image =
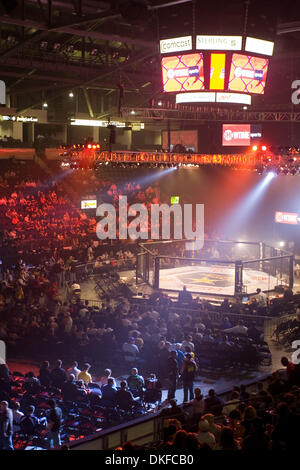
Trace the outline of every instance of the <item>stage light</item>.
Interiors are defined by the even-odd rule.
[[[257,147],[255,144],[253,147],[252,145],[252,150],[255,151],[257,151]]]
[[[256,209],[258,204],[260,203],[271,181],[275,177],[275,173],[273,171],[269,171],[269,172],[259,179],[257,184],[250,191],[234,208],[229,216],[227,214],[226,222],[222,228],[222,232],[227,233],[237,233],[244,229],[244,225],[251,220]]]
[[[266,178],[265,176],[266,182],[267,182],[274,178],[276,175],[277,174],[273,171],[269,171],[266,176]]]
[[[243,110],[247,110],[249,108],[247,106],[243,106]]]
[[[44,108],[47,108],[48,107],[48,103],[46,102],[44,102],[43,105]]]
[[[280,247],[284,247],[285,246],[285,242],[284,241],[280,241],[279,244]]]
[[[70,91],[68,96],[71,98],[75,97],[74,96],[74,93],[71,91]]]
[[[133,115],[135,115],[135,111],[133,110],[131,110],[130,114]]]
[[[267,149],[268,148],[264,145],[260,148],[262,148],[262,151],[266,151]]]
[[[158,101],[157,105],[158,103],[158,106],[162,106],[162,101]]]

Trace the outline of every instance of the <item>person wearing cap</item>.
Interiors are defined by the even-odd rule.
[[[0,406],[0,450],[14,450],[12,439],[13,431],[13,415],[12,411],[9,407],[7,401],[1,401]]]

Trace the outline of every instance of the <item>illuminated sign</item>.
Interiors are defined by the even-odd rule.
[[[196,49],[207,50],[241,50],[242,46],[242,36],[226,36],[196,35]]]
[[[167,57],[163,57],[161,62],[163,85],[163,90],[166,92],[195,91],[204,89],[203,53],[193,53],[184,55]]]
[[[248,37],[246,38],[245,49],[246,51],[251,52],[272,56],[273,54],[274,42]]]
[[[0,104],[4,104],[5,106],[6,102],[6,86],[4,81],[0,80]]]
[[[87,209],[96,209],[97,207],[97,200],[82,200],[81,203],[81,208],[82,210]]]
[[[71,125],[84,126],[106,127],[110,126],[114,126],[120,128],[128,127],[132,124],[130,123],[115,121],[91,120],[83,119],[71,119]],[[137,128],[133,130],[138,130],[138,126],[140,129],[144,129],[144,123],[133,122],[132,125]]]
[[[180,37],[176,38],[160,40],[160,52],[161,54],[177,52],[192,50],[192,36],[183,36],[185,37]]]
[[[0,120],[3,121],[23,122],[38,122],[38,118],[36,117],[28,116],[30,117],[24,116],[15,116],[3,115],[5,116],[0,116]]]
[[[300,219],[299,214],[295,213],[291,213],[276,211],[275,214],[275,222],[278,223],[284,224],[297,225],[300,221]]]
[[[247,146],[251,145],[255,141],[260,140],[262,135],[261,130],[261,125],[244,124],[222,124],[222,146]]]
[[[197,93],[181,93],[176,95],[176,104],[193,103],[197,103],[202,102],[211,103],[216,102],[221,103],[240,104],[251,105],[251,96],[249,95],[238,93],[220,92],[214,93],[216,92],[201,92]]]
[[[178,196],[172,196],[171,199],[171,204],[179,204],[180,197]]]
[[[249,92],[247,93],[263,94],[264,92],[269,63],[269,59],[238,54],[233,53],[232,58],[228,88],[232,91]]]
[[[176,104],[186,103],[207,102],[215,102],[215,93],[213,92],[200,92],[198,93],[181,93],[176,95]]]
[[[212,53],[211,55],[210,68],[210,89],[223,90],[224,90],[225,70],[225,61],[226,55],[224,54],[216,54]]]
[[[250,95],[246,95],[239,93],[228,93],[224,92],[224,93],[220,92],[216,93],[216,102],[221,103],[231,103],[242,104],[251,105],[251,97]]]
[[[250,146],[250,124],[240,125],[241,124],[235,125],[231,125],[223,124],[222,141],[222,146],[233,146],[237,145],[242,146]]]

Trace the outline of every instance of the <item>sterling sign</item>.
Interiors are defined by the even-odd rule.
[[[161,54],[192,50],[192,36],[183,36],[185,37],[180,37],[176,38],[160,40],[160,52]]]
[[[200,35],[196,35],[196,49],[204,50],[241,50],[242,46],[242,36],[222,36]]]

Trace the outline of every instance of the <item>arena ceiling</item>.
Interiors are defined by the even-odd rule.
[[[275,41],[275,51],[270,72],[269,89],[265,96],[259,100],[259,106],[275,104],[282,109],[290,104],[290,92],[291,80],[300,79],[300,54],[298,46],[300,37],[300,5],[294,1],[252,0],[248,1],[234,0],[215,0],[210,4],[197,0],[0,0],[0,78],[5,81],[12,98],[11,105],[20,111],[41,106],[43,100],[53,104],[53,113],[59,114],[68,104],[66,94],[71,90],[77,92],[92,117],[104,115],[109,107],[115,105],[121,93],[123,106],[148,106],[152,99],[162,96],[159,47],[159,39],[196,33],[209,34],[246,34]]]

